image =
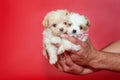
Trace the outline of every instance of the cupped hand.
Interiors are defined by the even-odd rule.
[[[77,75],[81,75],[79,74],[83,75],[81,74],[87,74],[95,72],[95,70],[91,68],[81,66],[74,63],[69,55],[70,54],[66,52],[63,54],[58,56],[59,58],[58,62],[55,64],[56,68],[57,68],[61,71],[67,73]]]
[[[97,58],[98,54],[96,49],[94,48],[89,39],[87,41],[83,42],[76,38],[68,36],[69,35],[65,35],[61,37],[65,38],[73,43],[77,45],[80,45],[81,47],[82,48],[78,51],[75,51],[71,49],[69,50],[68,51],[69,55],[70,55],[73,62],[79,65],[90,66],[91,66],[91,63]]]

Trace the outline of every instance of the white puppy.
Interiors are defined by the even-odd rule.
[[[88,31],[89,23],[88,19],[84,16],[77,13],[70,13],[68,17],[69,17],[67,24],[68,25],[67,32],[68,35],[73,37],[77,38],[82,41],[86,41],[88,37],[88,32],[87,34]],[[69,49],[76,51],[80,50],[81,49],[80,45],[76,45],[69,41],[65,39],[61,40],[63,41],[61,45],[58,50],[59,53],[64,53],[65,50],[71,50]]]
[[[69,16],[69,21],[68,25],[69,27],[67,31],[67,34],[71,36],[75,37],[81,40],[82,41],[86,41],[88,37],[87,30],[88,32],[89,23],[88,19],[84,16],[77,13],[73,13],[73,11]]]

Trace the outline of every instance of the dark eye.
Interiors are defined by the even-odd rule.
[[[73,24],[69,23],[68,26],[71,26]]]
[[[54,27],[56,27],[56,24],[51,25]]]
[[[80,26],[80,30],[84,29],[82,28],[84,27]]]
[[[67,25],[67,22],[64,22],[65,25]]]

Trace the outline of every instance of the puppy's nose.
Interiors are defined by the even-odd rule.
[[[76,33],[76,30],[73,30],[72,33]]]
[[[62,28],[60,28],[60,30],[62,33],[64,29]]]

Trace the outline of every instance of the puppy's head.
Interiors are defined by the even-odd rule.
[[[71,13],[69,16],[69,20],[68,25],[69,27],[67,33],[68,35],[76,37],[81,35],[82,34],[87,31],[90,24],[88,20],[85,16],[75,13]]]
[[[54,35],[60,35],[62,33],[66,33],[67,29],[68,15],[70,13],[66,10],[55,10],[57,11],[52,11],[48,13],[45,17],[43,21],[43,25],[45,28],[49,28],[52,32]]]

